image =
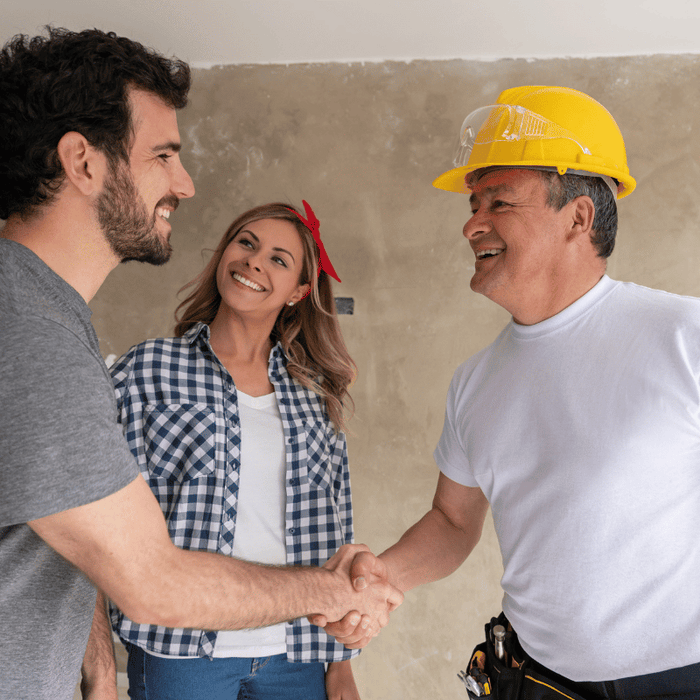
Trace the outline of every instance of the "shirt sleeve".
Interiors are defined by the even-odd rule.
[[[0,345],[3,360],[0,366],[0,384],[3,388],[3,418],[0,422],[1,468],[3,489],[0,498],[0,526],[22,523],[101,499],[123,488],[138,475],[138,470],[124,439],[118,422],[113,387],[103,361],[76,335],[56,322],[41,318],[20,319],[9,329],[4,329]]]
[[[123,433],[127,446],[131,452],[141,474],[152,487],[146,457],[146,447],[144,431],[144,402],[139,390],[144,381],[142,354],[142,346],[137,345],[132,348],[111,366],[110,371],[113,383],[117,408],[117,418]]]
[[[466,449],[459,428],[460,383],[461,367],[455,374],[448,390],[444,424],[442,433],[434,452],[434,458],[441,472],[450,479],[462,485],[475,488],[478,484],[471,470]]]
[[[343,544],[349,544],[354,543],[353,515],[348,456],[346,435],[342,432],[335,434],[332,425],[328,425],[333,435],[331,442],[332,447],[331,460],[335,470],[336,477],[334,483],[335,496],[343,534]],[[359,655],[362,650],[348,650],[341,644],[331,637],[327,637],[326,644],[328,649],[333,654],[327,659],[337,661],[351,659]],[[325,638],[325,632],[320,637]]]
[[[133,358],[133,349],[115,361],[109,369],[113,382],[118,413],[118,421],[123,424],[122,415],[124,402],[127,393],[128,383],[132,368]]]
[[[343,543],[348,544],[354,542],[353,518],[349,468],[346,437],[342,432],[334,436],[331,461],[336,468],[336,477],[334,485],[339,515],[343,532]]]

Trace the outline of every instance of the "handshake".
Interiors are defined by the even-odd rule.
[[[363,648],[376,636],[389,621],[389,614],[403,602],[403,592],[388,582],[387,566],[370,551],[366,545],[343,545],[322,567],[332,572],[336,577],[333,593],[333,600],[327,608],[327,614],[316,614],[308,616],[309,622],[320,627],[348,648],[355,649]]]

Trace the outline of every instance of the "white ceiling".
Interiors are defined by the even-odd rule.
[[[91,27],[115,31],[200,67],[227,64],[259,63],[336,62],[458,58],[477,59],[615,56],[663,53],[700,53],[700,2],[693,0],[436,0],[0,0],[0,42],[17,33],[37,34],[47,22],[75,30]]]

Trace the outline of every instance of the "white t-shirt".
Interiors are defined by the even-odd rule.
[[[286,502],[285,479],[286,468],[284,435],[281,417],[274,393],[258,397],[251,397],[238,390],[237,394],[241,427],[241,462],[238,503],[234,538],[233,557],[265,564],[285,565],[287,560],[284,531]],[[253,630],[223,631],[218,633],[213,657],[260,657],[286,653],[285,623]]]
[[[700,662],[700,301],[604,278],[590,292],[556,316],[532,327],[509,323],[494,343],[458,368],[449,389],[444,430],[434,455],[443,474],[462,485],[480,487],[490,502],[503,559],[504,610],[531,656],[556,672],[577,681],[600,681],[650,673]]]

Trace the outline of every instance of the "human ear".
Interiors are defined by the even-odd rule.
[[[102,184],[106,169],[106,157],[92,146],[83,135],[77,132],[66,132],[59,141],[57,148],[57,153],[66,177],[83,195],[88,196],[102,189]]]
[[[298,286],[294,293],[287,303],[295,304],[303,298],[308,294],[311,288],[309,284],[304,284]]]
[[[593,225],[595,217],[595,205],[590,197],[584,195],[578,197],[571,202],[572,208],[571,230],[569,236],[572,239],[577,238],[582,236],[589,239],[593,233]]]

